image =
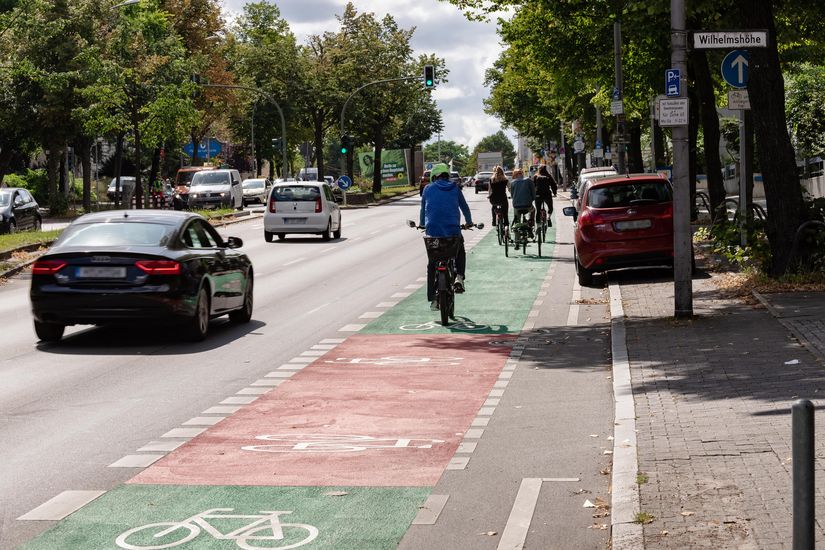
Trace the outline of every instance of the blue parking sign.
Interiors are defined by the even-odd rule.
[[[667,97],[679,97],[681,94],[681,75],[679,69],[671,68],[665,71],[666,82],[665,91]]]

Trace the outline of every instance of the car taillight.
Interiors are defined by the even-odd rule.
[[[135,266],[150,275],[179,275],[181,272],[181,266],[177,261],[165,260],[144,260],[135,262]]]
[[[315,202],[315,213],[320,213],[322,210],[322,204],[321,199],[322,198],[318,197]]]
[[[275,213],[276,211],[276,203],[275,199],[270,199],[269,206],[269,212],[271,213]]]
[[[66,262],[59,260],[37,260],[32,266],[32,275],[53,275],[67,265]]]
[[[597,230],[604,230],[610,228],[610,223],[601,215],[587,208],[578,218],[580,228],[592,227]]]
[[[668,205],[659,216],[660,218],[665,219],[672,219],[673,217],[673,210],[672,205]]]

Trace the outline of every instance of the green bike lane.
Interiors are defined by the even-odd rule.
[[[438,313],[430,311],[422,287],[342,343],[289,376],[276,387],[136,475],[132,480],[96,499],[26,545],[25,550],[139,548],[328,548],[365,550],[395,548],[447,466],[499,376],[511,350],[500,342],[514,338],[525,322],[549,265],[552,246],[543,247],[544,258],[535,258],[535,243],[524,256],[520,253],[506,259],[492,231],[468,252],[467,293],[456,298],[457,325],[442,328],[436,321]],[[547,241],[556,240],[551,228]]]

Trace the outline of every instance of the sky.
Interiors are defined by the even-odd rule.
[[[389,13],[402,28],[416,27],[412,40],[414,54],[433,53],[444,59],[449,70],[448,82],[440,84],[432,93],[442,113],[445,127],[440,139],[456,141],[471,148],[481,139],[502,129],[499,120],[483,112],[483,99],[489,95],[489,90],[484,85],[484,72],[493,65],[502,49],[495,23],[469,22],[458,8],[448,3],[435,0],[351,0],[359,12],[372,12],[379,18]],[[277,6],[299,41],[303,43],[309,35],[338,30],[337,16],[342,13],[348,0],[269,0]],[[227,19],[241,12],[246,0],[222,0]],[[505,130],[508,135],[515,145],[515,133]],[[439,44],[432,44],[437,36]]]

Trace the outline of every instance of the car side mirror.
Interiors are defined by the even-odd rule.
[[[567,216],[572,216],[574,221],[574,223],[577,219],[578,213],[576,208],[572,206],[567,206],[569,207],[564,207],[562,210],[564,215]]]
[[[234,249],[243,247],[243,242],[241,238],[237,237],[228,237],[225,242],[226,248]]]

